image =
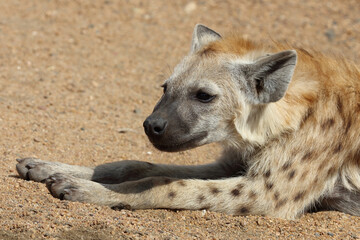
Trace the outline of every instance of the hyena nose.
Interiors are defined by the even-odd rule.
[[[145,132],[148,136],[154,136],[154,137],[163,135],[167,126],[167,121],[162,118],[154,118],[148,117],[144,122],[143,124]]]

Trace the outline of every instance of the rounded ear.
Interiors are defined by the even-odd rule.
[[[203,46],[208,44],[214,41],[221,39],[221,37],[218,33],[203,25],[199,24],[197,24],[194,29],[193,34],[191,46],[191,53],[194,53],[203,47]]]
[[[295,50],[288,50],[267,56],[251,64],[238,64],[231,67],[232,74],[240,83],[244,88],[247,99],[254,104],[262,104],[279,101],[285,94],[294,72],[297,60],[297,54]]]

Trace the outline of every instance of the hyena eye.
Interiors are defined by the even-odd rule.
[[[215,97],[214,95],[211,95],[207,93],[200,90],[200,91],[197,92],[196,95],[197,100],[201,101],[199,102],[207,103],[212,101]]]
[[[167,88],[167,84],[163,84],[161,87],[163,88],[163,92],[165,95]]]

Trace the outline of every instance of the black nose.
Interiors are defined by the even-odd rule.
[[[163,135],[167,126],[167,121],[162,118],[154,118],[150,116],[145,120],[143,124],[145,132],[148,136],[159,136]]]

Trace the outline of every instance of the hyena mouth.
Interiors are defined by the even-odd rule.
[[[173,152],[182,151],[197,147],[203,144],[199,144],[200,141],[207,137],[207,132],[201,132],[199,133],[191,138],[192,139],[187,139],[180,142],[172,142],[170,141],[164,144],[165,143],[151,143],[159,150],[169,152]]]

